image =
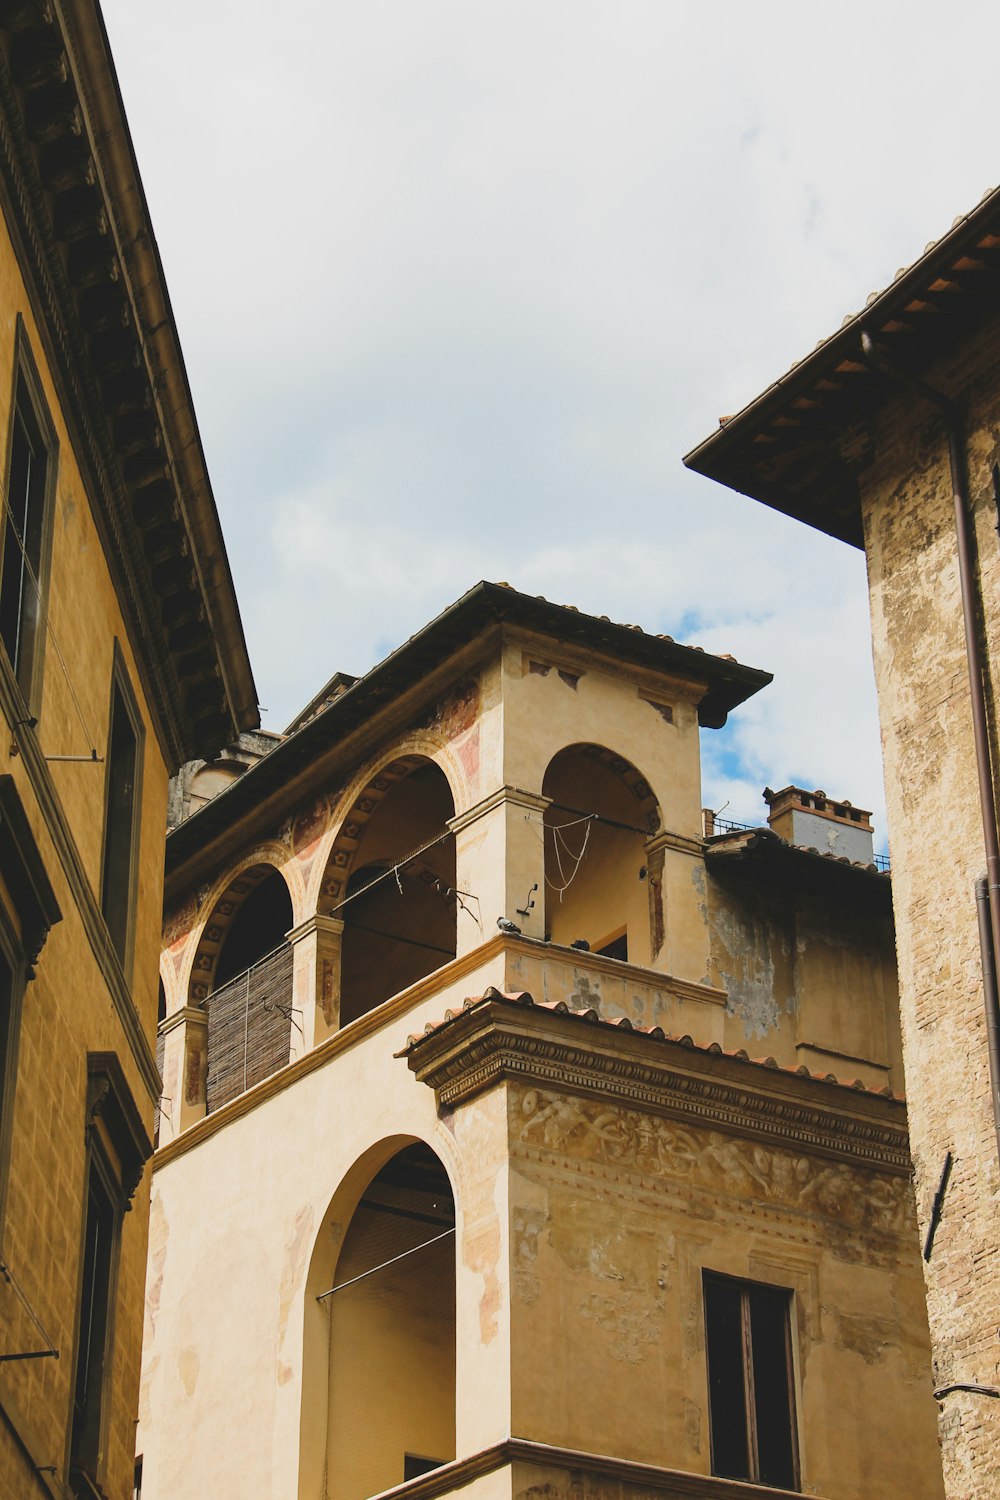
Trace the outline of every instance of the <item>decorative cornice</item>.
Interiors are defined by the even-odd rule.
[[[544,813],[553,799],[505,784],[470,808],[447,821],[447,825],[450,831],[455,834],[507,803],[538,813]]]
[[[198,1026],[207,1031],[208,1023],[208,1013],[206,1009],[195,1006],[184,1006],[165,1017],[159,1024],[157,1029],[159,1037],[165,1037],[180,1027]]]
[[[343,919],[330,916],[317,912],[287,932],[285,936],[286,941],[293,946],[300,941],[316,933],[323,933],[333,937],[342,936],[345,928],[345,923]]]
[[[718,1048],[696,1048],[688,1039],[678,1041],[601,1022],[594,1012],[577,1013],[502,997],[493,992],[419,1038],[412,1038],[403,1053],[418,1080],[433,1088],[440,1108],[452,1109],[502,1080],[516,1080],[593,1097],[611,1098],[646,1112],[871,1167],[906,1176],[911,1170],[904,1106],[883,1096],[726,1055]]]
[[[463,1488],[478,1478],[517,1464],[546,1470],[561,1469],[567,1470],[566,1500],[586,1500],[589,1480],[610,1481],[635,1493],[636,1499],[644,1494],[656,1495],[661,1500],[788,1500],[788,1492],[767,1486],[666,1468],[579,1450],[553,1446],[514,1436],[476,1454],[449,1462],[415,1479],[382,1492],[372,1500],[432,1500]],[[513,1500],[521,1500],[525,1492],[512,1485]]]
[[[170,308],[100,18],[84,0],[26,0],[3,10],[0,43],[0,195],[43,338],[78,462],[168,765],[215,750],[238,730],[258,723],[248,659]]]
[[[705,852],[705,844],[703,839],[690,837],[664,830],[656,834],[645,843],[645,850],[647,855],[651,855],[663,849],[669,849],[694,856],[703,859]]]

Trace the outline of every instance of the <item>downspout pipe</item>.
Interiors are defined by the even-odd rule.
[[[975,754],[987,873],[985,882],[977,882],[977,924],[980,933],[991,1095],[998,1154],[1000,1159],[1000,991],[998,987],[996,956],[1000,953],[1000,844],[991,758],[985,684],[985,666],[979,622],[981,603],[975,565],[975,544],[967,486],[963,426],[958,406],[940,391],[896,365],[875,344],[868,332],[861,332],[861,346],[866,362],[889,380],[928,402],[941,412],[946,426],[954,506],[966,655],[969,678]]]

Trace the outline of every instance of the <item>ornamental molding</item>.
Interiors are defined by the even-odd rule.
[[[416,1078],[434,1090],[439,1108],[452,1110],[499,1082],[516,1081],[560,1092],[612,1100],[661,1117],[786,1146],[800,1152],[863,1165],[903,1177],[911,1173],[905,1110],[899,1101],[726,1055],[720,1052],[602,1022],[593,1012],[578,1014],[501,998],[494,993],[419,1038],[412,1038],[402,1053]]]
[[[452,1494],[477,1479],[505,1468],[511,1468],[510,1492],[516,1500],[739,1500],[787,1500],[789,1492],[762,1485],[656,1466],[617,1457],[550,1445],[514,1436],[493,1446],[446,1463],[428,1473],[382,1492],[375,1500],[435,1500],[439,1496]],[[532,1470],[542,1471],[534,1483]]]

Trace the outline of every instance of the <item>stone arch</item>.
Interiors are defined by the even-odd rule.
[[[448,783],[456,813],[463,810],[468,802],[466,780],[460,764],[444,740],[428,732],[418,732],[406,736],[381,752],[358,771],[338,797],[330,827],[319,849],[310,886],[309,904],[312,911],[326,911],[341,898],[355,853],[367,823],[391,787],[422,762],[434,762]]]
[[[604,745],[591,742],[572,742],[563,746],[550,757],[543,779],[543,784],[554,761],[568,752],[575,752],[606,768],[616,776],[631,795],[635,805],[636,823],[641,824],[649,837],[658,832],[662,825],[662,813],[657,799],[648,780],[632,762],[619,752]]]
[[[550,801],[544,814],[545,886],[545,937],[563,946],[584,945],[611,958],[650,965],[661,943],[662,922],[658,920],[659,887],[652,889],[646,844],[662,825],[659,804],[646,777],[629,759],[604,745],[586,742],[566,744],[549,759],[542,783],[543,795]]]
[[[454,1457],[456,1260],[456,1225],[459,1209],[447,1144],[401,1133],[371,1145],[351,1166],[334,1193],[317,1234],[305,1283],[299,1493],[312,1493],[329,1469],[330,1493],[355,1500],[402,1482],[405,1452],[447,1460]],[[371,1403],[366,1405],[366,1382],[385,1390],[382,1371],[400,1383],[400,1398],[412,1410],[393,1409],[393,1430],[386,1443],[371,1442]],[[415,1272],[427,1282],[425,1293],[415,1297],[408,1283]],[[433,1326],[434,1309],[450,1313],[450,1327]],[[389,1318],[379,1312],[382,1299],[398,1303]],[[410,1309],[416,1314],[417,1327],[409,1336],[405,1325]],[[361,1279],[329,1297],[331,1289],[354,1278],[361,1268]],[[356,1401],[362,1421],[343,1409],[346,1401]],[[450,1424],[450,1447],[442,1452],[442,1429]],[[409,1365],[417,1354],[420,1379],[413,1380]],[[424,1246],[386,1266],[399,1251]],[[400,1212],[393,1234],[391,1211],[394,1203]],[[415,1168],[424,1180],[407,1183]],[[439,1366],[450,1350],[450,1370]],[[351,1441],[352,1429],[361,1434],[361,1443]],[[426,1401],[429,1384],[436,1399]],[[442,1227],[426,1221],[437,1216]]]
[[[304,892],[289,863],[287,849],[281,844],[263,844],[248,852],[235,864],[230,866],[206,895],[202,903],[206,916],[191,936],[187,975],[182,981],[182,993],[186,990],[189,1005],[202,1006],[212,990],[218,960],[231,925],[247,896],[263,880],[275,870],[279,873],[288,887],[293,913],[293,925],[303,904]]]

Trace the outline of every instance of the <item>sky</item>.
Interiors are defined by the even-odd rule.
[[[797,783],[874,810],[880,846],[886,827],[863,555],[683,469],[681,456],[806,353],[1000,180],[991,58],[998,34],[996,7],[964,0],[946,13],[927,4],[676,3],[672,0],[283,0],[104,0],[105,17],[185,356],[267,728],[280,730],[335,670],[363,673],[482,577],[724,653],[774,673],[775,683],[703,737],[703,802],[742,822],[762,821],[762,787]]]

